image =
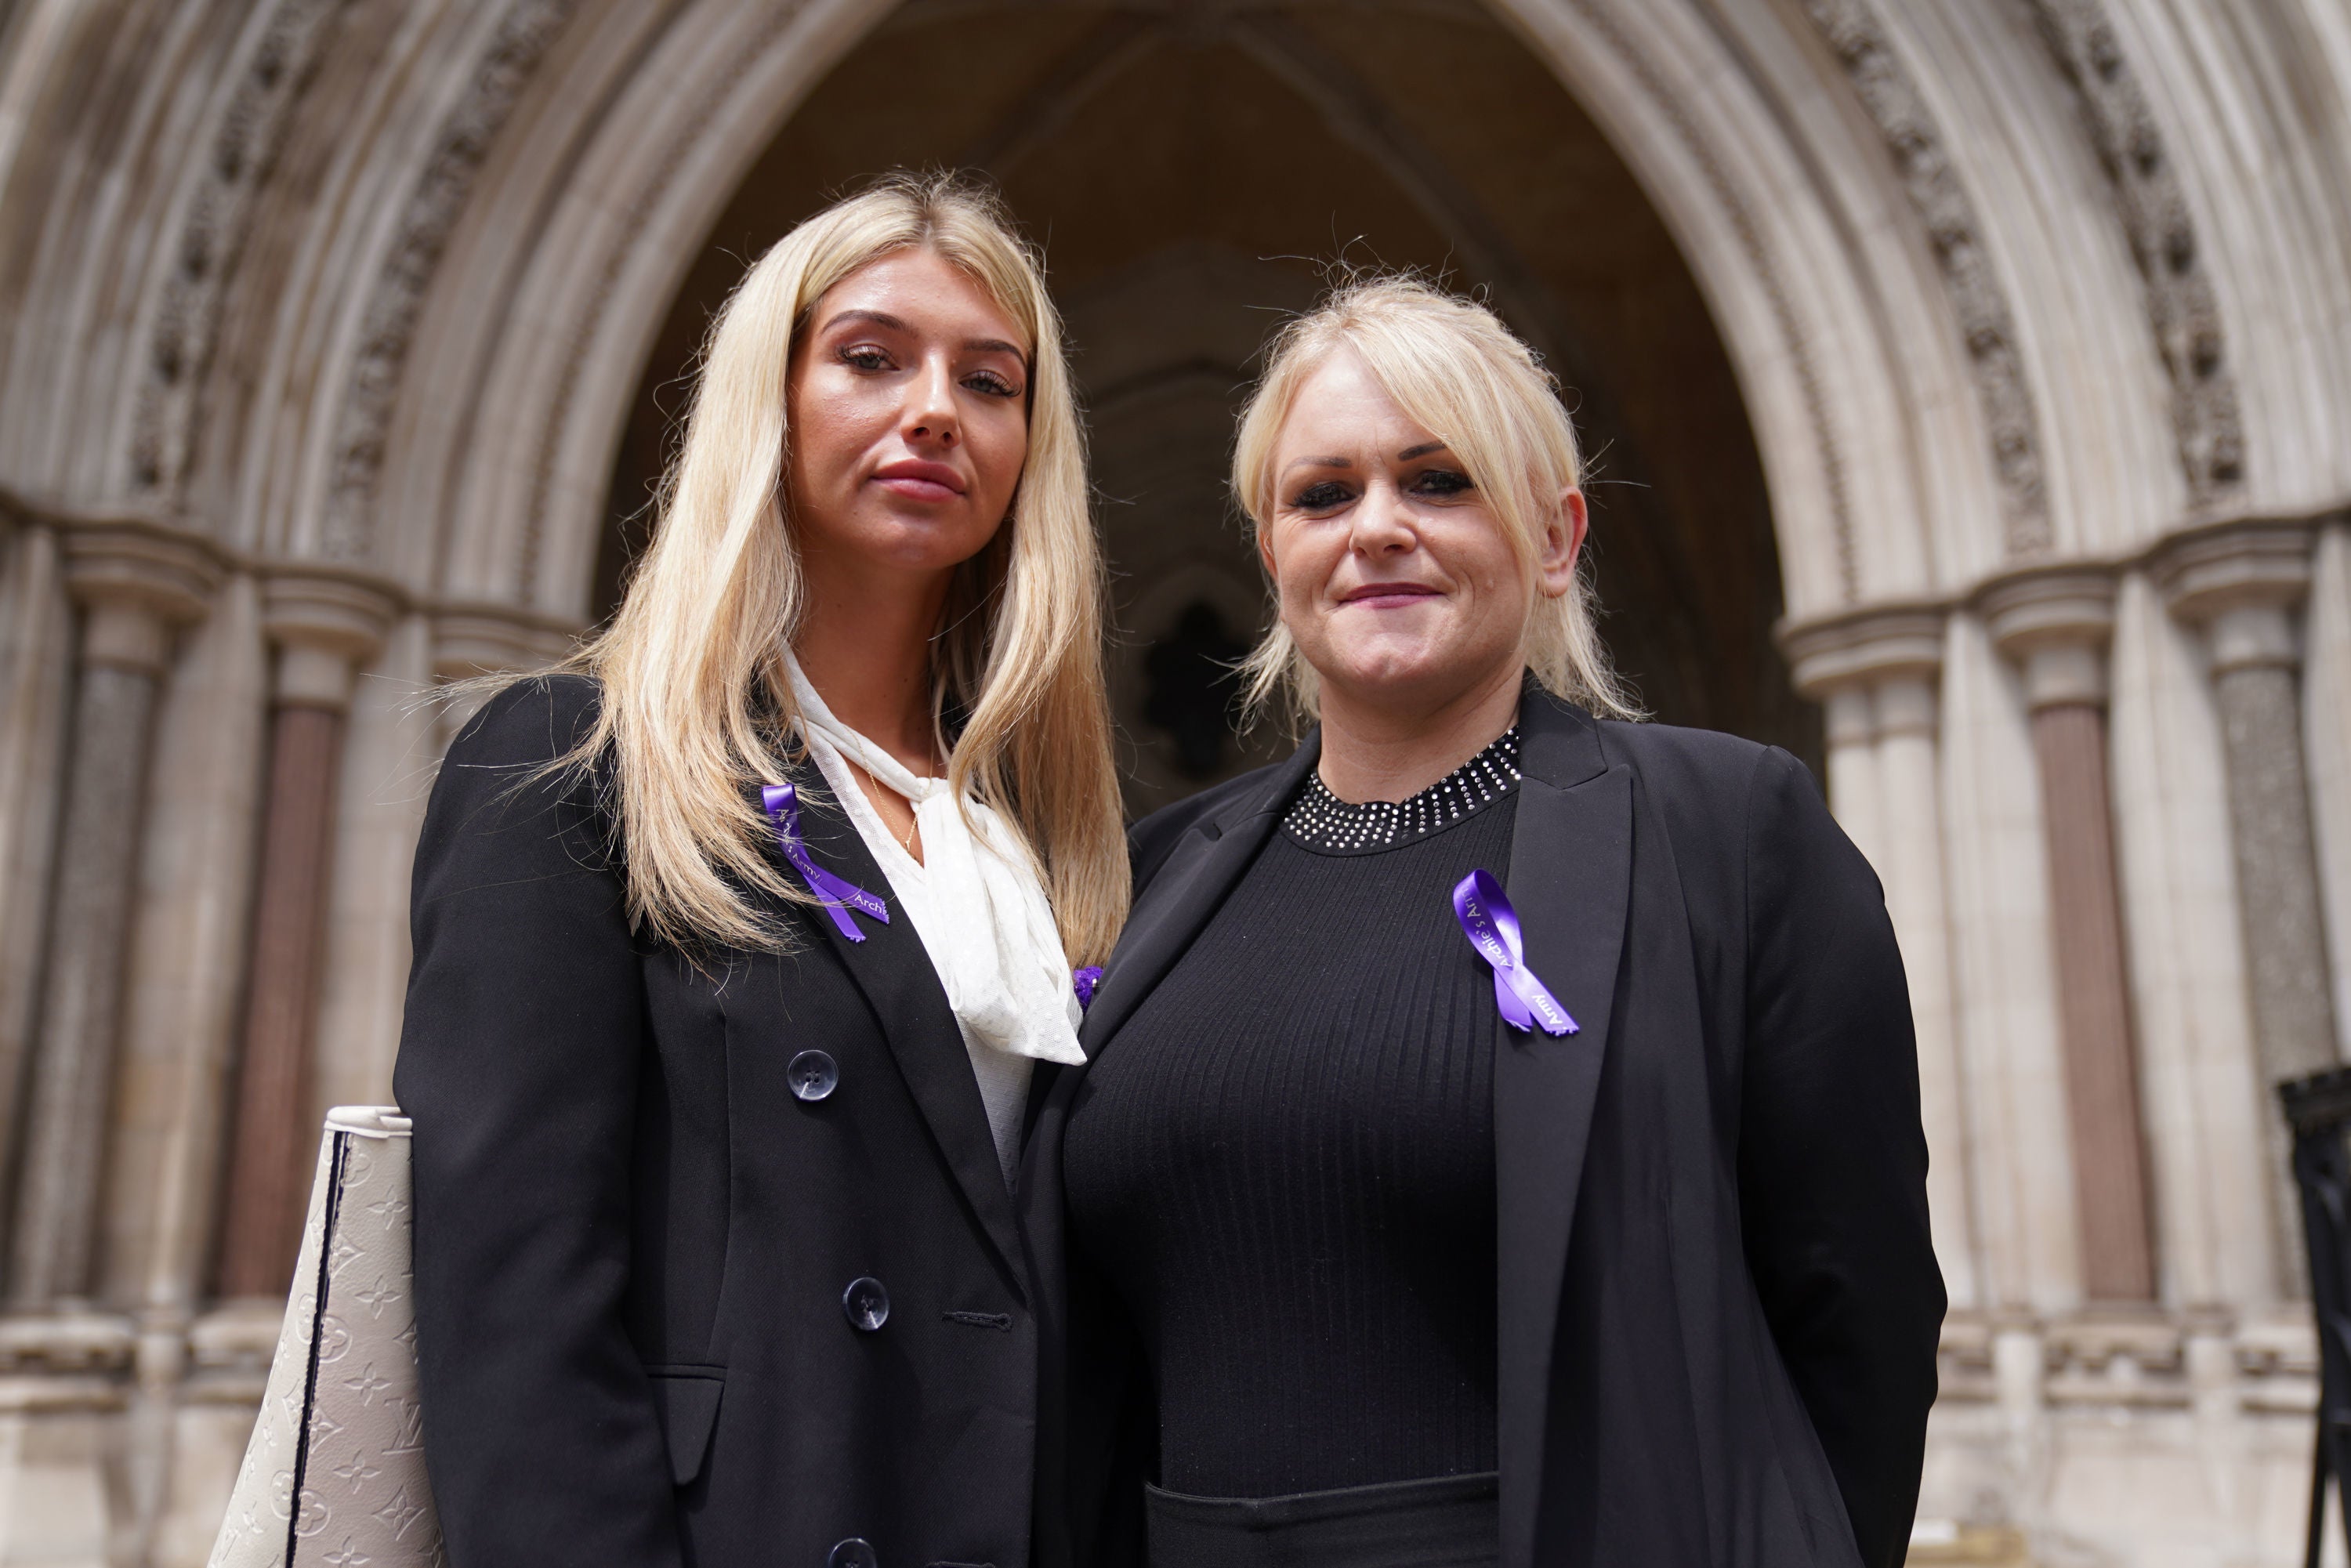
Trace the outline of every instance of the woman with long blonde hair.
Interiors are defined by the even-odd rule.
[[[1064,347],[1038,261],[987,191],[948,177],[893,176],[807,220],[753,266],[714,325],[653,540],[613,622],[557,674],[516,682],[491,698],[450,749],[416,855],[412,981],[395,1086],[414,1127],[416,1290],[427,1458],[452,1568],[776,1563],[834,1567],[1029,1562],[1037,1405],[1036,1298],[1011,1190],[1024,1111],[1038,1065],[1077,1062],[1081,1001],[1123,918],[1128,882],[1099,649],[1101,575]]]
[[[1149,817],[1134,831],[1138,897],[1082,1035],[1090,1061],[1052,1084],[1029,1153],[1032,1207],[1066,1206],[1066,1248],[1040,1254],[1065,1330],[1048,1360],[1072,1418],[1050,1466],[1055,1561],[1225,1568],[1894,1568],[1907,1546],[1944,1301],[1928,1230],[1915,1054],[1901,964],[1876,881],[1792,757],[1729,737],[1641,722],[1606,664],[1579,561],[1587,523],[1575,434],[1549,375],[1490,310],[1409,277],[1358,281],[1281,332],[1238,429],[1233,478],[1275,596],[1276,625],[1252,664],[1260,698],[1287,695],[1319,723],[1292,758]]]

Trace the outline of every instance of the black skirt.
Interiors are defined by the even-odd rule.
[[[1147,1488],[1149,1568],[1494,1568],[1499,1560],[1498,1477],[1485,1472],[1260,1499],[1203,1499]]]

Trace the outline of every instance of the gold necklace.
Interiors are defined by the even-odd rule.
[[[900,799],[904,801],[910,813],[909,827],[901,838],[902,846],[912,859],[914,853],[913,842],[919,825],[919,818],[914,815],[915,806],[912,799],[900,794]],[[900,793],[883,781],[869,768],[853,758],[847,758],[875,789],[893,794]]]

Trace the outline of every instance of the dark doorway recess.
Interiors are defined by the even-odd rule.
[[[1207,620],[1237,646],[1256,636],[1267,611],[1260,576],[1224,488],[1232,422],[1262,340],[1284,314],[1312,302],[1333,260],[1422,268],[1481,293],[1542,350],[1564,384],[1592,458],[1593,549],[1609,646],[1656,717],[1768,739],[1819,765],[1819,713],[1795,696],[1770,638],[1782,589],[1764,481],[1735,378],[1698,287],[1662,222],[1612,146],[1539,60],[1485,10],[1461,0],[1351,0],[1217,6],[913,0],[842,59],[759,159],[701,248],[649,360],[615,469],[599,592],[608,610],[635,548],[705,323],[750,259],[831,195],[890,166],[970,166],[992,174],[1045,250],[1079,356],[1120,641],[1112,659],[1131,807],[1140,812],[1279,754],[1287,740],[1267,725],[1210,752],[1200,727],[1207,695],[1155,699],[1154,664],[1196,683]]]

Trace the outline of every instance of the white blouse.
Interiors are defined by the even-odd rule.
[[[974,794],[956,802],[945,779],[916,777],[883,749],[837,719],[788,653],[802,734],[826,783],[888,880],[898,905],[914,923],[958,1023],[987,1113],[1008,1187],[1013,1184],[1032,1061],[1082,1062],[1075,1031],[1082,1017],[1049,900],[1017,833]],[[882,821],[850,763],[912,802],[925,858],[919,862]]]

